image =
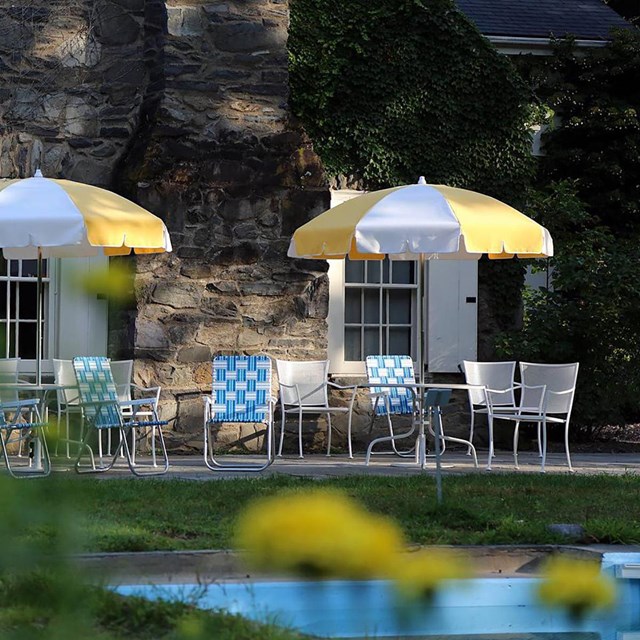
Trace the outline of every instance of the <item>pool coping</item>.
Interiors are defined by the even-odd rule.
[[[230,550],[195,550],[191,551],[161,551],[139,552],[97,553],[77,554],[72,561],[94,582],[114,584],[171,584],[206,583],[226,581],[268,580],[283,579],[272,574],[247,571],[238,553]],[[490,577],[529,578],[538,574],[542,563],[551,553],[568,553],[584,557],[601,558],[603,553],[640,553],[640,545],[501,545],[479,546],[447,546],[467,557],[475,568],[477,577]],[[416,546],[409,548],[408,553],[424,547]]]

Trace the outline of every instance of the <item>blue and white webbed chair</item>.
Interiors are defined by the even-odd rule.
[[[75,357],[73,364],[78,387],[80,402],[84,413],[87,430],[81,444],[75,466],[77,473],[92,473],[109,471],[113,466],[122,450],[133,475],[142,476],[165,474],[170,466],[161,427],[166,425],[167,421],[159,420],[155,410],[151,420],[137,418],[136,411],[137,404],[148,405],[148,400],[128,400],[124,403],[120,402],[108,359],[104,357]],[[99,439],[106,430],[118,430],[119,442],[114,452],[106,463],[85,470],[81,464],[83,449],[90,449],[89,440],[95,434]],[[137,429],[150,430],[153,436],[153,461],[151,465],[136,463],[133,459],[128,437],[134,437]],[[162,465],[158,469],[156,447],[159,443]],[[123,404],[132,409],[131,415],[124,416],[122,410]],[[145,467],[151,469],[142,471]]]
[[[475,468],[477,465],[477,456],[475,448],[470,441],[444,434],[442,423],[442,407],[450,401],[451,389],[429,389],[425,391],[423,399],[412,385],[416,385],[413,362],[410,356],[368,356],[366,362],[368,379],[370,386],[372,399],[374,403],[374,415],[387,415],[390,435],[372,440],[367,450],[365,462],[369,464],[374,445],[383,442],[391,442],[394,452],[406,456],[415,455],[418,462],[421,451],[398,452],[394,441],[412,436],[422,420],[427,424],[429,433],[435,437],[434,424],[437,420],[440,439],[442,446],[441,453],[445,452],[447,441],[466,445],[473,456]],[[391,417],[393,415],[407,414],[412,416],[411,427],[407,432],[399,435],[394,434]],[[421,436],[417,440],[415,444],[420,445]],[[398,387],[384,385],[407,385]],[[424,400],[424,411],[420,406]]]
[[[386,416],[390,435],[382,439],[375,439],[368,448],[373,453],[372,446],[379,441],[390,441],[392,448],[392,452],[401,456],[413,456],[412,450],[404,451],[399,451],[396,446],[396,440],[410,437],[415,431],[418,412],[418,397],[410,385],[416,383],[413,361],[410,356],[396,355],[369,355],[366,359],[366,368],[370,397],[373,403],[373,412],[369,430],[371,434],[376,416]],[[405,415],[412,416],[411,427],[407,432],[395,436],[391,415]],[[407,387],[385,387],[384,384],[407,384]]]
[[[213,358],[212,364],[213,374],[211,395],[204,396],[204,460],[207,467],[215,471],[263,471],[274,461],[273,440],[273,409],[275,402],[271,392],[272,376],[272,361],[267,355],[220,355]],[[216,460],[213,445],[214,433],[223,423],[244,423],[263,424],[265,428],[266,458],[263,463],[223,463]]]

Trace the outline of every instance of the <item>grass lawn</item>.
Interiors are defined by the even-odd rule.
[[[360,476],[319,481],[286,477],[226,480],[206,482],[173,480],[132,479],[104,480],[69,478],[56,478],[28,483],[15,483],[11,494],[23,504],[46,500],[74,511],[82,537],[77,541],[84,551],[129,551],[219,549],[234,547],[232,535],[235,518],[249,501],[284,490],[301,491],[320,486],[341,490],[365,504],[371,510],[392,516],[399,522],[412,542],[423,544],[538,544],[567,542],[545,528],[550,523],[573,523],[583,525],[585,533],[582,543],[640,543],[640,476],[603,476],[492,474],[480,473],[444,478],[444,506],[436,506],[434,479],[417,476],[398,478]],[[54,526],[37,519],[25,525],[25,533],[42,544],[55,535]],[[22,491],[27,491],[33,496],[19,497]]]
[[[445,505],[436,506],[434,480],[427,477],[388,478],[363,476],[317,481],[286,476],[204,482],[193,481],[138,479],[99,480],[73,477],[57,477],[27,482],[0,477],[0,540],[4,541],[0,562],[0,596],[5,604],[0,612],[0,637],[23,639],[75,638],[101,640],[123,640],[127,638],[174,640],[252,640],[299,640],[305,636],[271,625],[262,625],[222,612],[199,611],[185,603],[149,602],[84,585],[66,564],[49,564],[66,551],[131,551],[232,548],[234,520],[248,502],[281,491],[303,491],[320,486],[343,491],[365,504],[370,510],[390,515],[401,524],[411,542],[430,544],[530,544],[563,542],[545,529],[549,523],[578,523],[586,529],[583,542],[640,543],[640,477],[501,474],[478,474],[444,478]]]

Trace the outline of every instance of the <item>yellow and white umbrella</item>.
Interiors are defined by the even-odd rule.
[[[13,259],[33,259],[39,257],[74,257],[100,255],[125,255],[132,252],[147,253],[171,251],[171,244],[168,232],[162,220],[136,204],[116,194],[101,188],[67,180],[44,178],[38,169],[34,178],[11,180],[0,183],[0,246],[5,257]]]
[[[553,243],[550,235],[546,229],[512,207],[491,197],[468,190],[439,185],[428,185],[422,177],[418,184],[396,187],[368,193],[350,200],[327,211],[296,230],[291,241],[288,253],[289,257],[335,259],[347,256],[353,259],[380,259],[386,256],[410,259],[424,258],[477,259],[484,254],[497,259],[514,257],[538,258],[553,256]]]
[[[37,358],[37,384],[41,383],[41,323],[42,259],[57,257],[86,257],[98,255],[125,255],[131,253],[154,253],[171,251],[171,241],[165,225],[161,219],[134,203],[105,189],[67,180],[44,178],[39,169],[33,178],[0,181],[0,247],[5,257],[11,259],[38,259]]]
[[[293,258],[334,259],[348,257],[352,259],[406,259],[418,261],[418,309],[417,319],[418,347],[417,362],[420,383],[424,383],[424,309],[424,261],[430,259],[478,260],[483,254],[493,259],[549,257],[553,255],[553,243],[550,235],[545,228],[512,207],[494,198],[468,190],[439,185],[428,185],[422,176],[417,184],[395,187],[364,194],[328,210],[296,230],[291,240],[288,255]],[[436,460],[438,495],[440,500],[439,440],[436,436]],[[424,467],[425,448],[422,442],[421,462]]]

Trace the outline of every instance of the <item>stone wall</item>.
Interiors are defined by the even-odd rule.
[[[330,204],[325,175],[309,141],[291,120],[288,105],[287,49],[288,0],[32,0],[0,2],[0,177],[28,177],[39,164],[46,176],[67,178],[104,186],[126,195],[165,219],[175,248],[172,254],[136,258],[136,303],[131,309],[111,311],[110,356],[135,358],[135,377],[142,385],[162,385],[162,416],[171,420],[170,447],[176,452],[202,449],[202,393],[211,385],[211,356],[218,352],[262,353],[295,359],[326,357],[328,294],[326,263],[287,259],[286,250],[293,230]],[[354,425],[360,450],[369,438],[370,403],[364,392],[358,398]],[[248,450],[261,442],[259,429],[230,429],[222,438],[228,440],[240,435]],[[324,447],[325,422],[322,418],[308,433],[306,447]],[[336,420],[343,437],[334,437],[334,444],[344,447],[345,420]],[[463,416],[464,397],[452,407],[455,416]],[[379,419],[375,433],[384,434],[386,424]],[[290,449],[295,449],[295,438],[288,438]]]
[[[325,358],[328,293],[325,262],[291,261],[285,254],[292,230],[329,205],[329,194],[322,168],[308,141],[289,119],[287,57],[288,2],[284,0],[201,1],[197,0],[88,0],[83,4],[68,0],[0,3],[0,176],[29,176],[39,164],[47,177],[63,177],[108,187],[133,199],[165,219],[175,248],[173,254],[136,259],[136,305],[112,324],[111,351],[113,356],[130,355],[136,358],[135,373],[138,382],[163,385],[162,415],[172,420],[172,447],[185,450],[201,448],[202,404],[199,395],[211,385],[211,356],[217,352],[267,352],[276,356]]]

